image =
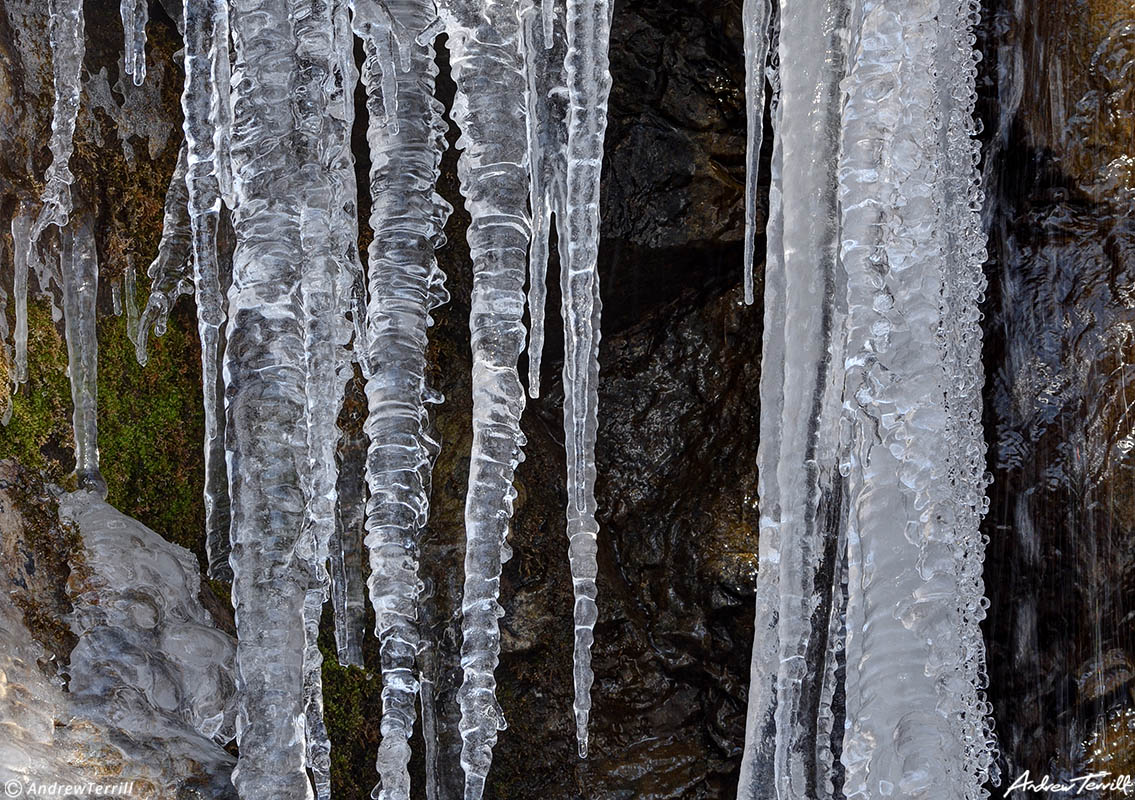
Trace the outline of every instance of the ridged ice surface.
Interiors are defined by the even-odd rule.
[[[291,3],[281,0],[237,0],[229,6],[235,56],[232,77],[234,119],[231,144],[236,244],[228,306],[224,371],[226,390],[226,445],[232,515],[233,598],[238,632],[237,667],[239,761],[232,780],[243,798],[311,798],[313,792],[306,773],[305,601],[312,578],[307,564],[297,552],[305,525],[305,482],[308,469],[307,389],[301,215],[304,203],[294,90],[300,79]]]
[[[448,0],[440,9],[446,22],[451,71],[457,89],[452,114],[460,130],[458,171],[464,202],[472,220],[466,233],[474,268],[470,324],[472,343],[473,439],[465,514],[466,541],[461,660],[464,677],[458,696],[461,709],[462,762],[466,800],[480,800],[498,732],[506,725],[497,697],[494,673],[500,650],[499,617],[504,613],[498,601],[502,564],[509,556],[506,541],[516,493],[512,484],[515,470],[523,457],[520,418],[526,404],[516,365],[526,337],[523,322],[525,271],[530,234],[525,79],[520,52],[519,20],[515,7],[486,0]]]
[[[367,363],[365,432],[370,441],[365,470],[370,493],[366,511],[366,540],[371,568],[369,591],[375,612],[383,681],[381,735],[377,764],[380,781],[374,796],[380,800],[410,800],[409,759],[419,685],[415,665],[420,646],[418,609],[422,583],[418,575],[419,539],[428,518],[431,469],[440,445],[429,435],[426,404],[440,400],[426,385],[426,351],[432,310],[448,299],[433,251],[444,242],[442,230],[452,208],[435,192],[447,127],[442,118],[442,106],[433,96],[437,70],[432,36],[422,35],[438,17],[433,0],[394,0],[384,6],[371,0],[354,0],[354,26],[364,45],[363,81],[367,89],[372,241],[369,248],[369,297],[363,358]]]
[[[761,549],[749,719],[739,798],[757,798],[774,791],[779,798],[983,797],[993,749],[984,699],[984,651],[978,625],[984,614],[979,521],[985,510],[984,443],[980,426],[981,363],[978,318],[984,255],[974,137],[974,8],[955,0],[856,0],[780,6],[779,76],[765,290],[765,326],[760,465]]]

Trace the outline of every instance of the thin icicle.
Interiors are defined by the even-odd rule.
[[[146,28],[149,14],[149,0],[120,0],[120,13],[124,34],[124,72],[133,77],[133,81],[136,86],[141,86],[144,82],[146,74],[145,49],[147,38]]]
[[[567,451],[567,533],[575,598],[574,703],[579,754],[585,758],[588,748],[588,721],[591,704],[590,691],[593,680],[590,651],[598,612],[596,604],[597,548],[598,529],[594,491],[596,471],[594,454],[597,424],[600,323],[601,306],[598,273],[600,180],[608,98],[611,85],[607,54],[611,23],[610,0],[568,0],[566,73],[569,102],[565,215],[567,261],[561,265],[565,350],[563,371],[565,444]]]
[[[136,274],[132,255],[127,255],[127,263],[124,273],[123,287],[127,338],[133,343],[137,342],[140,319],[137,302]]]
[[[545,0],[539,8],[533,0],[524,0],[521,5],[521,33],[527,85],[526,91],[530,184],[529,200],[532,213],[532,235],[528,261],[530,333],[528,349],[529,371],[529,393],[532,398],[540,397],[542,353],[545,336],[546,277],[553,215],[561,229],[565,223],[566,165],[568,102],[565,68],[566,45],[565,12],[551,0]]]
[[[28,334],[27,299],[29,266],[34,254],[31,240],[33,217],[26,209],[21,208],[21,212],[12,218],[11,227],[14,249],[14,292],[15,316],[14,339],[14,382],[17,386],[27,381],[28,358],[27,354]]]
[[[363,430],[366,401],[361,380],[351,379],[346,390],[346,401],[339,420],[341,431],[337,454],[338,468],[336,526],[330,548],[332,602],[338,660],[341,665],[364,666],[362,644],[365,622],[365,584],[362,565],[363,536],[366,513],[365,470],[367,450],[367,439]]]
[[[76,466],[75,473],[80,487],[106,496],[106,485],[99,470],[99,455],[97,443],[97,353],[96,304],[98,281],[98,266],[94,237],[93,219],[84,214],[61,230],[60,262],[63,287],[65,330],[68,354],[68,366],[72,395]]]
[[[183,143],[166,193],[162,233],[157,256],[146,271],[151,280],[150,294],[139,321],[134,340],[137,362],[144,367],[148,360],[148,340],[151,329],[156,336],[163,336],[167,328],[168,316],[173,305],[182,294],[190,294],[193,290],[192,234],[188,206],[188,190],[186,180],[188,165],[188,145]]]
[[[121,278],[114,278],[111,284],[112,310],[114,316],[121,317],[123,313],[122,296],[122,283]]]
[[[467,236],[474,268],[470,324],[473,354],[473,438],[465,513],[466,540],[462,659],[464,678],[458,696],[461,711],[462,765],[465,775],[464,800],[481,799],[498,731],[505,727],[504,715],[496,698],[494,673],[500,650],[499,618],[503,612],[498,602],[501,568],[509,553],[506,542],[516,491],[511,483],[525,443],[519,424],[526,400],[516,367],[526,337],[522,323],[526,258],[529,243],[527,130],[525,108],[525,81],[519,45],[519,20],[514,6],[486,0],[453,0],[444,4],[451,68],[456,87],[452,116],[460,129],[458,173],[470,220]]]
[[[769,46],[769,25],[773,0],[744,0],[742,21],[746,67],[747,147],[746,166],[745,203],[744,288],[744,302],[750,306],[754,301],[754,265],[757,230],[757,213],[760,152],[762,146],[766,73],[765,69]]]
[[[305,603],[311,583],[310,571],[298,561],[305,521],[304,475],[308,459],[305,332],[302,281],[305,266],[301,230],[305,161],[300,158],[294,88],[300,84],[292,3],[287,0],[232,0],[229,7],[235,55],[231,83],[233,97],[232,156],[236,247],[228,302],[224,362],[226,393],[226,448],[232,509],[233,600],[237,627],[238,763],[231,780],[242,798],[312,798],[307,772],[305,680],[306,657]]]
[[[186,144],[186,165],[185,176],[199,335],[201,344],[202,382],[205,436],[204,447],[205,480],[204,485],[205,533],[209,573],[214,579],[232,581],[232,572],[228,563],[230,511],[224,450],[223,409],[223,387],[219,373],[223,341],[222,328],[224,321],[221,272],[217,249],[217,232],[221,207],[214,140],[217,99],[214,80],[215,50],[221,46],[226,48],[224,57],[227,62],[227,41],[218,39],[216,35],[228,13],[225,0],[184,0],[185,67],[186,80],[182,98]]]
[[[50,224],[61,228],[67,224],[72,208],[71,186],[74,179],[69,164],[73,149],[73,139],[80,102],[82,62],[85,54],[83,0],[49,0],[48,7],[52,56],[54,99],[50,146],[52,161],[45,176],[46,185],[42,195],[42,206],[31,236],[32,242],[36,242]]]
[[[369,249],[369,297],[365,358],[371,371],[366,383],[368,413],[365,429],[370,442],[366,471],[370,494],[367,510],[367,543],[371,563],[370,591],[380,643],[383,686],[382,738],[377,758],[380,783],[374,796],[380,800],[406,800],[410,797],[409,756],[419,686],[415,675],[419,644],[418,609],[421,584],[418,574],[419,538],[428,518],[431,469],[439,447],[429,434],[426,404],[431,398],[425,375],[430,312],[448,298],[434,254],[451,208],[435,191],[446,132],[441,105],[433,96],[437,71],[432,40],[419,41],[397,32],[426,30],[437,15],[434,0],[404,0],[388,3],[389,18],[376,2],[355,1],[354,27],[364,44],[363,82],[367,87],[373,239]],[[407,59],[396,71],[388,56],[395,49]],[[388,118],[393,106],[398,120]]]

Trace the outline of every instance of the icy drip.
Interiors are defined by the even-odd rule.
[[[181,295],[193,293],[193,277],[192,236],[188,202],[187,172],[188,168],[188,145],[183,143],[170,181],[165,200],[162,234],[157,255],[146,271],[151,280],[150,294],[139,320],[134,339],[137,362],[144,367],[148,361],[148,341],[151,330],[157,337],[165,334],[171,307]]]
[[[186,164],[185,177],[202,366],[202,380],[205,432],[204,452],[205,474],[204,502],[206,543],[210,577],[231,582],[232,574],[228,562],[230,512],[224,451],[223,409],[223,388],[218,371],[223,340],[221,329],[224,322],[221,270],[217,249],[217,231],[221,206],[214,139],[218,94],[215,89],[215,65],[219,51],[223,50],[223,59],[228,62],[227,7],[223,0],[185,0],[184,21],[186,83],[182,97],[186,143]]]
[[[525,271],[530,232],[527,204],[529,188],[524,74],[519,45],[519,21],[515,7],[486,0],[452,0],[444,5],[452,73],[457,88],[452,115],[460,129],[458,173],[470,220],[467,236],[474,268],[470,324],[472,344],[473,438],[465,513],[466,543],[462,659],[464,678],[458,694],[466,800],[480,800],[498,732],[506,725],[496,697],[494,672],[499,656],[499,586],[502,564],[510,555],[506,541],[516,491],[511,484],[525,444],[519,425],[525,402],[516,366],[526,336],[522,323]]]
[[[354,25],[365,45],[363,81],[367,88],[373,239],[369,248],[369,303],[367,308],[365,358],[368,364],[366,433],[370,441],[366,471],[370,491],[366,525],[371,571],[369,586],[379,640],[383,689],[382,739],[376,761],[380,780],[375,796],[381,800],[406,800],[410,797],[409,756],[419,686],[415,671],[420,643],[418,609],[422,586],[418,574],[419,540],[428,518],[431,468],[440,446],[429,434],[426,402],[438,402],[426,385],[426,351],[432,310],[448,299],[434,253],[443,242],[443,228],[452,208],[435,191],[446,142],[442,106],[433,96],[437,71],[432,36],[404,39],[428,28],[438,14],[433,0],[392,0],[382,11],[376,3],[356,1]],[[392,52],[398,52],[398,64],[389,59]]]
[[[345,6],[314,0],[295,0],[293,7],[299,85],[293,101],[298,133],[299,162],[297,179],[301,188],[300,237],[304,266],[301,280],[306,378],[307,465],[300,473],[305,500],[305,515],[299,553],[306,562],[310,580],[305,605],[306,646],[304,659],[307,751],[318,798],[330,797],[330,746],[322,714],[321,654],[318,644],[318,630],[322,607],[331,592],[326,563],[335,528],[337,477],[335,459],[338,440],[337,421],[348,374],[346,368],[350,328],[347,317],[350,281],[342,276],[352,268],[338,228],[344,222],[340,210],[347,195],[340,183],[349,169],[343,170],[343,152],[349,149],[350,125],[344,112],[345,78],[340,54],[354,47],[349,31],[335,19]]]
[[[61,229],[60,270],[62,278],[65,330],[68,355],[68,371],[71,385],[76,464],[75,471],[80,487],[106,496],[106,486],[99,470],[99,456],[97,444],[97,356],[96,303],[98,283],[98,268],[92,219],[84,215]]]
[[[302,282],[304,268],[300,218],[304,202],[300,173],[295,110],[290,100],[300,82],[291,9],[288,0],[236,0],[230,4],[231,28],[236,57],[232,72],[233,119],[231,148],[236,242],[228,304],[224,366],[226,393],[226,437],[232,517],[233,596],[238,634],[237,663],[239,760],[232,781],[244,798],[312,798],[312,790],[306,774],[304,671],[305,636],[304,605],[310,583],[310,572],[296,563],[304,521],[304,477],[308,461],[305,336]]]
[[[73,140],[80,101],[82,64],[85,51],[83,5],[81,0],[50,0],[48,4],[54,92],[52,131],[49,145],[53,158],[45,176],[46,185],[41,198],[43,203],[32,234],[32,242],[37,241],[48,225],[55,225],[61,228],[67,224],[72,208],[71,186],[74,179],[69,163],[73,150]]]
[[[567,0],[567,52],[565,64],[568,92],[568,121],[565,220],[566,259],[561,266],[562,311],[565,333],[565,353],[563,370],[565,447],[567,451],[567,530],[574,595],[574,704],[579,754],[585,758],[588,747],[587,727],[591,704],[590,691],[593,680],[590,651],[596,619],[597,526],[594,490],[596,471],[594,454],[597,426],[600,319],[601,306],[598,271],[600,177],[611,78],[607,64],[612,10],[609,0]]]
[[[568,103],[565,68],[566,48],[566,8],[549,0],[539,6],[531,0],[521,3],[521,35],[527,85],[526,95],[527,107],[528,145],[530,163],[530,206],[532,214],[532,234],[528,262],[529,278],[528,303],[530,317],[529,364],[529,395],[534,398],[540,397],[542,352],[545,335],[546,276],[553,214],[560,229],[565,225],[566,162]]]
[[[11,220],[11,233],[13,241],[14,274],[13,287],[14,312],[15,316],[14,334],[13,379],[16,386],[27,381],[27,353],[28,331],[27,304],[29,262],[33,255],[31,238],[33,223],[33,216],[23,208]]]
[[[146,74],[145,49],[147,38],[146,30],[149,12],[149,0],[120,0],[120,13],[124,34],[124,72],[133,78],[135,86],[141,86],[144,82]]]
[[[769,47],[769,26],[773,0],[743,0],[743,22],[746,77],[747,141],[745,199],[744,290],[744,300],[746,304],[754,303],[754,265],[757,224],[758,187],[760,154],[763,138],[764,98],[766,78],[766,64]]]

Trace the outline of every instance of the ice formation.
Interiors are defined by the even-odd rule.
[[[339,661],[362,666],[364,523],[383,689],[378,799],[409,800],[410,741],[420,698],[427,741],[427,795],[437,794],[433,655],[420,630],[426,593],[417,569],[438,442],[431,436],[426,356],[431,313],[448,298],[435,254],[452,207],[436,192],[447,128],[436,92],[435,38],[447,36],[472,271],[473,435],[468,489],[459,704],[466,800],[481,798],[504,713],[496,698],[501,578],[522,453],[525,397],[517,366],[526,338],[524,304],[530,313],[529,393],[540,395],[550,236],[557,229],[565,343],[563,369],[568,541],[574,593],[574,713],[580,755],[587,755],[597,568],[595,469],[600,301],[598,275],[599,190],[609,95],[610,0],[185,0],[184,142],[169,187],[149,297],[139,316],[133,263],[111,293],[144,365],[151,333],[161,336],[176,298],[194,293],[202,348],[206,530],[211,575],[232,580],[237,623],[235,732],[241,755],[232,780],[241,797],[329,798],[329,743],[323,720],[319,615],[331,599]],[[982,289],[974,122],[974,4],[968,0],[807,0],[797,3],[746,0],[743,11],[749,136],[745,190],[745,301],[752,302],[766,76],[774,131],[767,227],[760,461],[760,566],[748,725],[739,797],[981,796],[992,747],[983,684],[980,514],[985,510],[977,305]],[[72,213],[70,162],[83,58],[83,6],[76,0],[50,0],[55,105],[49,170],[38,215],[23,207],[14,218],[14,382],[27,376],[27,271],[61,290],[74,404],[77,472],[84,488],[105,491],[98,471],[95,312],[98,272],[90,213]],[[372,239],[361,267],[352,134],[358,41],[363,54]],[[144,82],[147,2],[122,0],[126,74]],[[366,421],[340,416],[349,380]],[[39,257],[51,226],[58,228],[57,260]],[[213,714],[192,724],[210,736],[229,723]],[[222,249],[217,234],[231,222],[236,246]]]
[[[829,0],[780,7],[778,83],[766,276],[760,467],[760,565],[748,726],[738,797],[820,798],[835,797],[982,797],[991,767],[992,742],[984,699],[984,650],[977,626],[984,614],[979,519],[985,508],[984,443],[980,428],[981,365],[978,314],[984,257],[974,135],[974,5],[964,0]]]

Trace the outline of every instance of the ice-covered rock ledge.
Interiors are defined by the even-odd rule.
[[[229,777],[235,760],[222,746],[234,737],[233,639],[218,627],[199,598],[200,578],[195,557],[88,492],[57,493],[60,527],[48,534],[78,533],[67,559],[71,574],[43,575],[48,567],[30,525],[43,522],[29,514],[29,478],[9,463],[0,465],[0,537],[5,555],[0,584],[0,783],[15,780],[24,783],[134,781],[133,796],[235,798]],[[52,664],[51,642],[45,648],[39,628],[52,629],[52,621],[43,619],[61,606],[37,602],[45,586],[64,581],[71,608],[62,619],[76,639],[67,666]],[[51,505],[55,499],[43,492],[34,502]]]

